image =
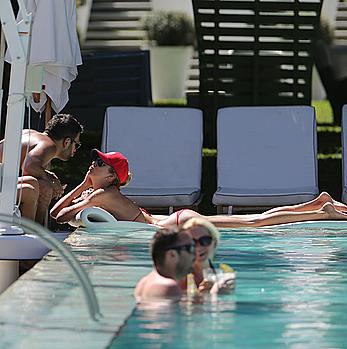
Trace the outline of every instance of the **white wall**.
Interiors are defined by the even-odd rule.
[[[193,17],[193,9],[191,0],[152,0],[152,6],[153,10],[175,11],[182,11],[187,13],[188,14],[192,17]]]
[[[87,33],[89,21],[91,7],[92,7],[93,0],[86,0],[85,5],[81,6],[77,8],[77,25],[79,36],[80,44],[81,44],[85,41]]]
[[[323,2],[321,14],[321,19],[323,19],[331,25],[331,26],[335,27],[335,22],[337,6],[339,0],[324,0]],[[312,99],[314,100],[318,100],[325,99],[326,97],[326,93],[319,76],[317,71],[315,67],[314,66],[312,81]]]
[[[321,14],[321,18],[323,18],[330,24],[334,26],[335,26],[335,22],[337,6],[339,0],[324,0],[323,2]]]
[[[193,17],[193,11],[192,4],[191,0],[152,0],[152,4],[153,10],[162,10],[169,11],[173,10],[185,12]],[[333,26],[335,25],[336,11],[339,0],[324,0],[322,7],[321,18],[323,18],[329,23]],[[313,72],[312,91],[312,99],[324,99],[326,96],[326,94],[319,77],[315,68]]]

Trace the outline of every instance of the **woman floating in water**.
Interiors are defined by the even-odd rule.
[[[103,153],[95,149],[92,152],[92,162],[82,183],[59,200],[51,210],[51,216],[56,219],[58,223],[65,223],[73,219],[78,212],[86,208],[94,206],[100,207],[109,212],[118,220],[139,222],[151,224],[165,228],[180,226],[192,217],[200,217],[204,218],[218,227],[230,228],[243,227],[258,227],[288,223],[317,220],[347,220],[347,206],[339,202],[334,201],[328,193],[323,192],[314,200],[300,204],[275,208],[260,214],[228,215],[222,215],[204,216],[190,209],[179,210],[167,217],[151,215],[144,210],[140,208],[120,192],[120,187],[127,185],[131,179],[127,158],[118,152]]]

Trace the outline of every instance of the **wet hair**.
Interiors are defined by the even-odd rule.
[[[78,134],[83,132],[83,127],[72,115],[68,114],[55,114],[47,124],[45,131],[48,135],[48,136],[54,140],[60,140],[66,138],[75,138]]]
[[[206,229],[215,242],[217,247],[220,238],[220,234],[218,230],[215,226],[214,224],[203,218],[197,217],[195,217],[188,220],[183,224],[182,229],[184,230],[188,230],[193,227],[200,226]]]
[[[165,255],[168,249],[179,244],[179,232],[175,230],[167,229],[159,229],[155,234],[152,239],[151,244],[151,253],[153,262],[156,267],[162,266],[165,260]]]

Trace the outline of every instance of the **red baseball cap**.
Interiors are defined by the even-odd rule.
[[[127,183],[126,182],[128,178],[129,172],[128,160],[127,159],[122,153],[118,152],[112,152],[104,153],[96,149],[91,150],[91,155],[92,159],[94,159],[98,157],[105,163],[110,166],[114,169],[121,184]]]

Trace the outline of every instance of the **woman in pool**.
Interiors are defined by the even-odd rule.
[[[82,183],[59,200],[51,210],[51,216],[56,219],[58,223],[65,223],[74,218],[77,213],[83,209],[94,206],[100,207],[111,213],[118,220],[139,222],[151,224],[165,228],[179,226],[194,217],[203,217],[218,227],[232,228],[239,227],[256,227],[313,220],[347,220],[347,206],[332,199],[328,193],[323,192],[315,199],[306,203],[295,205],[275,208],[260,214],[244,215],[224,215],[204,216],[189,209],[179,210],[166,218],[149,214],[123,195],[120,191],[120,187],[127,185],[131,178],[129,171],[128,161],[125,156],[117,152],[103,153],[95,149],[91,153],[93,160]]]
[[[200,292],[206,291],[210,291],[210,293],[218,293],[228,291],[234,287],[235,275],[231,267],[229,273],[221,274],[217,275],[217,272],[212,262],[215,252],[219,242],[220,236],[218,229],[211,223],[205,219],[199,217],[190,219],[182,226],[182,230],[190,234],[195,244],[195,259],[193,265],[192,273],[194,280],[196,286]],[[211,272],[216,280],[213,282],[204,278],[204,270]],[[185,278],[179,282],[182,289],[187,289],[187,278]],[[217,279],[219,275],[220,280]]]

